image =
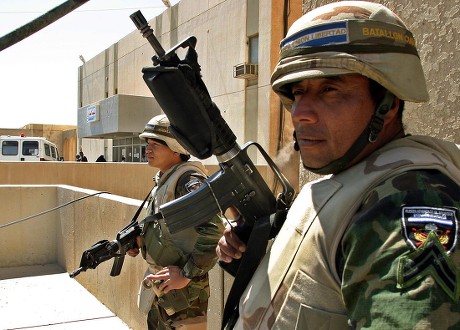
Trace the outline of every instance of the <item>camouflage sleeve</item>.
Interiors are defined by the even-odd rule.
[[[460,251],[456,251],[459,237],[458,222],[460,202],[459,186],[438,171],[426,170],[406,172],[385,181],[369,193],[354,218],[352,224],[343,237],[341,254],[343,258],[342,292],[352,327],[356,329],[460,329]]]
[[[195,229],[198,235],[193,251],[183,270],[185,276],[191,278],[202,275],[206,273],[213,268],[217,260],[217,256],[215,251],[218,241],[223,234],[224,226],[221,218],[217,214],[210,219],[210,220],[199,225]],[[203,183],[205,177],[198,173],[187,173],[181,177],[177,185],[176,193],[176,197],[179,197],[199,188]]]

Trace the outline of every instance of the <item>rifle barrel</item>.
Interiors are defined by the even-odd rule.
[[[83,267],[80,267],[68,275],[72,278],[76,278],[75,277],[80,274],[83,269]]]
[[[154,34],[151,28],[143,15],[140,10],[139,10],[134,13],[130,15],[130,17],[137,28],[141,32],[143,37],[147,39],[157,54],[160,59],[165,55],[165,51]]]

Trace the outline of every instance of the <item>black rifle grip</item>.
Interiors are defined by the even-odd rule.
[[[233,228],[234,232],[243,243],[247,244],[250,235],[253,227],[248,225],[247,226],[247,222],[245,222]],[[239,259],[233,259],[230,263],[226,263],[222,261],[218,261],[220,267],[234,277],[235,277],[238,270],[241,262],[241,258]],[[242,258],[245,255],[243,254]]]
[[[125,256],[126,255],[121,255],[123,256],[118,256],[114,258],[114,260],[112,268],[110,275],[114,277],[119,275],[121,271],[124,262]]]

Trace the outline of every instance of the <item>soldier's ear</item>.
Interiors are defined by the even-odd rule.
[[[388,112],[385,117],[385,122],[391,122],[394,120],[396,120],[400,121],[398,111],[399,113],[399,108],[402,101],[397,97],[395,96],[392,104]]]

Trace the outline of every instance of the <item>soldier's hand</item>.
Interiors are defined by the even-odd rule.
[[[216,252],[218,257],[222,262],[229,263],[234,259],[239,259],[242,257],[242,253],[246,251],[246,246],[238,237],[229,224],[225,229],[223,235],[220,239],[216,248]]]
[[[140,236],[137,236],[136,239],[136,246],[134,248],[130,249],[126,252],[128,256],[135,257],[139,254],[140,250],[139,248],[141,245],[141,241]]]
[[[150,274],[145,277],[153,281],[157,280],[162,281],[158,288],[165,293],[167,293],[172,290],[184,288],[192,279],[187,278],[182,275],[181,268],[177,266],[169,266],[162,269],[155,274]]]
[[[137,247],[132,249],[131,249],[126,252],[128,256],[132,257],[136,257],[139,253],[140,251]]]

